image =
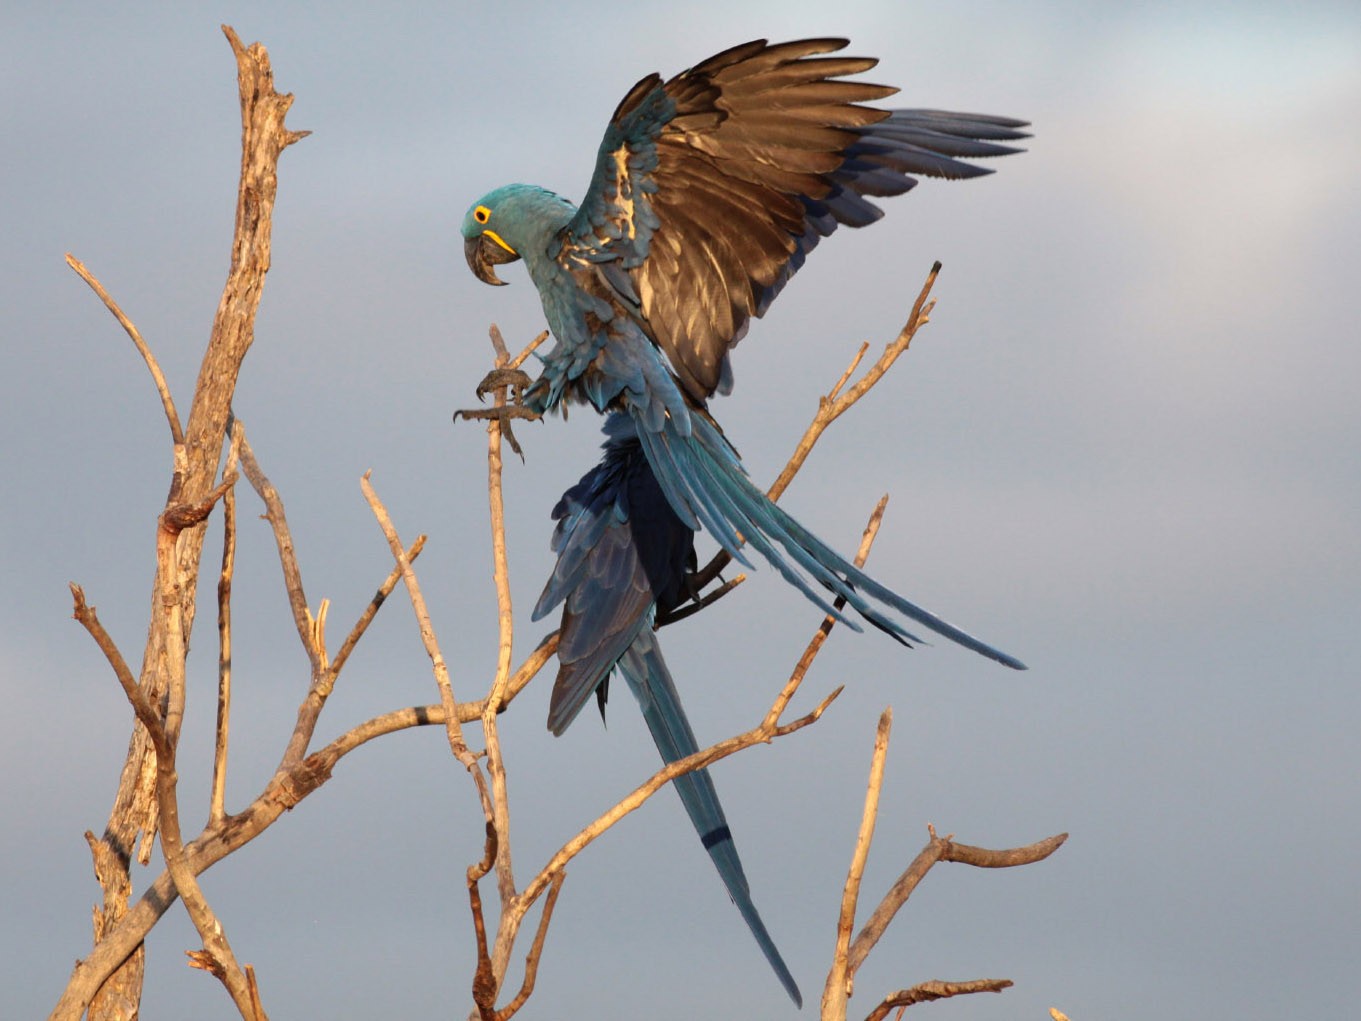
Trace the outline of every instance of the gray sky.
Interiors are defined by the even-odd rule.
[[[185,410],[227,265],[240,137],[233,64],[219,22],[268,46],[293,127],[315,133],[282,157],[273,267],[235,406],[288,509],[311,602],[330,596],[335,642],[388,569],[388,552],[357,487],[367,468],[405,536],[431,533],[420,576],[461,696],[482,691],[496,658],[481,430],[448,424],[490,362],[489,321],[519,344],[542,327],[536,296],[518,267],[498,292],[469,276],[455,234],[467,203],[494,185],[523,179],[578,196],[613,104],[646,72],[673,72],[747,38],[842,34],[882,61],[870,78],[903,87],[901,102],[1029,117],[1037,138],[985,181],[922,184],[875,227],[828,240],[737,352],[737,392],[714,407],[758,481],[771,478],[858,341],[891,339],[933,258],[944,261],[935,318],[886,385],[830,433],[786,499],[804,523],[849,550],[880,493],[894,496],[871,564],[878,578],[1030,662],[1022,676],[943,644],[905,653],[881,635],[836,634],[805,687],[803,708],[843,681],[848,690],[820,725],[715,769],[759,907],[813,1006],[825,975],[878,712],[892,703],[897,725],[865,898],[875,898],[923,843],[928,821],[968,842],[1008,847],[1067,829],[1072,839],[1051,861],[1022,871],[936,870],[860,975],[854,1009],[925,978],[1009,977],[1014,990],[922,1009],[956,1019],[1042,1018],[1055,1005],[1077,1020],[1349,1016],[1360,941],[1357,625],[1361,591],[1361,355],[1356,322],[1361,15],[1352,5],[1150,4],[1135,12],[1076,3],[911,5],[877,4],[653,4],[447,4],[379,11],[359,4],[67,5],[0,15],[6,45],[0,429],[6,435],[0,725],[0,980],[14,1018],[44,1016],[87,943],[95,887],[82,831],[103,828],[132,717],[114,678],[71,616],[67,580],[80,581],[129,658],[138,658],[148,610],[155,519],[170,479],[167,430],[145,370],[118,326],[61,260],[71,250],[99,275],[148,338]],[[481,851],[471,787],[430,728],[374,742],[345,761],[327,787],[204,880],[241,958],[256,964],[273,1017],[464,1017],[472,958],[462,871]],[[527,1017],[796,1017],[731,906],[675,798],[665,792],[571,867]],[[605,730],[589,712],[556,741],[543,728],[548,683],[540,681],[503,720],[522,880],[575,829],[653,771],[656,752],[622,688]],[[661,635],[700,737],[717,740],[758,720],[817,622],[817,611],[765,569],[717,609]],[[242,493],[231,802],[242,806],[272,771],[306,682],[268,531]],[[508,464],[509,535],[521,655],[546,631],[527,617],[549,567],[550,506],[597,457],[598,421],[584,415],[521,430],[529,464]],[[437,698],[405,599],[391,601],[344,675],[318,732],[322,741],[377,712]],[[145,1016],[232,1017],[219,985],[182,964],[196,937],[177,908],[151,938]],[[215,637],[200,620],[181,767],[187,829],[198,827],[206,799]]]

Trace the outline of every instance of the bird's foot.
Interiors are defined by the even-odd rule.
[[[499,420],[503,426],[508,426],[511,420],[517,419],[535,421],[540,420],[542,415],[520,404],[509,404],[487,408],[456,410],[453,414],[454,422],[460,419],[469,420]]]
[[[535,421],[541,419],[542,415],[523,405],[523,394],[532,382],[531,377],[519,369],[511,368],[496,368],[487,374],[475,390],[479,399],[484,401],[487,394],[508,389],[511,393],[510,403],[501,403],[489,408],[461,409],[454,412],[452,420],[494,420],[500,423],[502,434],[514,452],[524,460],[523,452],[512,430],[512,421],[516,419]]]

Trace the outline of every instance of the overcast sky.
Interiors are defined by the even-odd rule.
[[[873,227],[829,239],[736,353],[736,393],[713,407],[758,481],[769,481],[858,342],[892,339],[933,259],[944,261],[933,321],[883,387],[832,430],[785,502],[832,544],[851,550],[878,495],[893,495],[871,568],[886,583],[1029,662],[1024,676],[942,643],[907,653],[881,635],[835,634],[795,708],[845,682],[848,690],[819,725],[714,769],[763,916],[816,1013],[878,714],[891,703],[897,720],[865,900],[874,900],[924,842],[928,822],[966,842],[1004,847],[1070,831],[1058,855],[1023,871],[936,870],[861,973],[852,1007],[861,1016],[886,992],[930,978],[1011,977],[1014,990],[919,1009],[943,1019],[1043,1019],[1052,1005],[1078,1021],[1351,1016],[1361,941],[1358,613],[1361,609],[1360,203],[1361,13],[1354,5],[1003,3],[636,3],[361,5],[70,3],[3,12],[0,429],[5,437],[0,626],[0,975],[8,1017],[44,1017],[88,943],[96,887],[82,831],[103,829],[133,717],[105,662],[71,616],[67,581],[80,582],[130,661],[139,661],[150,595],[154,526],[171,474],[166,424],[144,367],[117,324],[62,261],[72,251],[99,276],[148,338],[185,412],[227,266],[240,143],[234,64],[220,22],[268,47],[293,128],[315,133],[282,156],[272,267],[235,407],[288,509],[310,602],[329,596],[334,645],[390,566],[358,487],[367,469],[406,538],[431,534],[419,573],[461,698],[483,692],[496,660],[482,430],[449,422],[490,363],[489,321],[519,345],[543,326],[537,298],[518,266],[495,291],[468,274],[455,231],[466,207],[490,187],[520,179],[579,196],[609,113],[631,84],[752,38],[846,34],[902,102],[1031,118],[1036,138],[985,180],[923,183]],[[480,821],[469,783],[433,727],[385,737],[343,761],[330,784],[203,880],[241,959],[255,965],[273,1017],[465,1017],[473,961],[462,872],[480,853]],[[571,866],[526,1019],[796,1017],[667,791]],[[519,878],[655,768],[655,750],[621,687],[606,730],[590,711],[560,740],[546,733],[547,674],[503,717]],[[759,719],[819,618],[767,568],[715,609],[660,635],[700,738],[717,740]],[[243,807],[273,770],[307,681],[267,528],[243,491],[235,615],[236,712],[228,807]],[[527,618],[551,565],[549,509],[597,456],[598,420],[583,414],[520,430],[528,463],[508,463],[509,535],[520,659],[550,626]],[[380,711],[438,699],[405,598],[391,600],[345,673],[317,732],[321,742]],[[183,965],[197,938],[177,906],[151,937],[144,1017],[234,1017],[219,984]],[[208,615],[198,621],[180,773],[186,831],[197,831],[206,807],[216,642]]]

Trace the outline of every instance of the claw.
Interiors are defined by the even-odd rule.
[[[476,395],[480,401],[485,400],[486,395],[498,389],[505,387],[510,389],[514,399],[518,400],[533,381],[528,374],[517,368],[495,368],[488,373],[476,388]]]
[[[502,435],[513,451],[524,460],[524,454],[512,430],[512,421],[516,419],[535,421],[541,420],[542,415],[519,404],[511,404],[489,408],[456,410],[453,415],[453,419],[456,423],[460,418],[467,420],[496,420],[500,422]]]
[[[453,415],[453,420],[495,420],[500,423],[503,436],[514,452],[524,460],[523,452],[514,435],[511,422],[515,419],[535,421],[542,418],[541,414],[523,406],[523,395],[533,382],[529,375],[517,368],[498,367],[490,371],[475,390],[479,401],[484,401],[488,393],[510,391],[510,403],[499,403],[492,408],[456,410]]]
[[[464,409],[456,410],[453,414],[454,421],[461,419],[468,420],[500,420],[504,426],[510,420],[517,419],[539,421],[543,416],[519,404],[514,404],[496,407],[475,409]]]

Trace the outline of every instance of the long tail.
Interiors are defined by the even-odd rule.
[[[900,622],[885,614],[886,609],[918,623],[959,644],[1017,670],[1027,669],[1021,661],[999,650],[888,589],[838,554],[773,502],[750,481],[731,446],[703,411],[692,414],[688,436],[669,417],[658,432],[640,426],[637,430],[650,465],[676,513],[691,527],[703,526],[735,559],[750,566],[740,547],[744,541],[759,552],[786,579],[822,609],[859,631],[858,625],[833,609],[831,600],[840,595],[866,620],[906,645],[922,641]]]
[[[801,1007],[803,999],[796,983],[771,938],[751,898],[749,886],[714,785],[706,768],[674,779],[673,783],[693,824],[740,913],[792,1000]],[[699,747],[653,634],[650,628],[643,628],[617,664],[638,701],[655,742],[665,762],[671,763],[696,752]]]

